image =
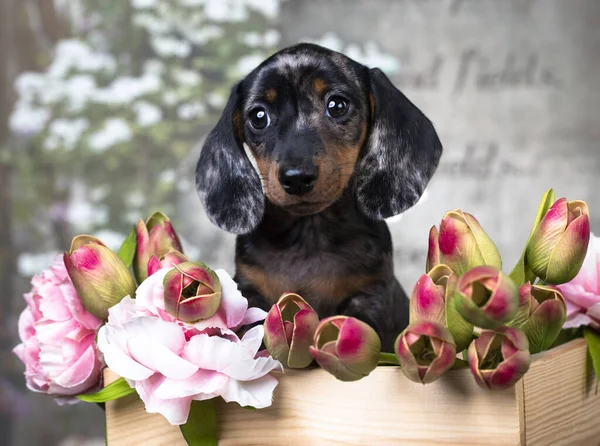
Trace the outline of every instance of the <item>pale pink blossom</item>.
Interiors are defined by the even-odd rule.
[[[192,400],[204,400],[219,396],[228,402],[236,402],[243,406],[262,408],[270,405],[277,381],[269,372],[282,369],[281,363],[258,352],[263,338],[263,325],[251,329],[240,339],[234,332],[241,325],[264,319],[266,312],[255,308],[248,309],[247,301],[237,289],[235,282],[222,270],[216,271],[222,286],[222,297],[219,309],[213,317],[194,324],[181,322],[165,311],[163,280],[170,268],[165,268],[148,277],[138,288],[135,299],[127,297],[110,309],[108,322],[98,333],[98,347],[104,354],[107,366],[124,378],[134,387],[150,413],[161,413],[173,425],[186,423]]]
[[[56,256],[53,266],[32,279],[32,290],[24,296],[27,306],[19,318],[19,335],[22,343],[16,346],[13,351],[26,366],[25,375],[27,387],[33,391],[54,395],[59,403],[76,402],[72,396],[95,389],[99,384],[103,362],[96,349],[95,338],[97,330],[102,323],[100,319],[85,310],[68,275],[61,256]]]
[[[571,328],[588,325],[600,330],[600,238],[592,235],[589,242],[587,254],[578,275],[571,281],[562,285],[558,285],[565,298],[567,307],[567,320],[563,328]]]

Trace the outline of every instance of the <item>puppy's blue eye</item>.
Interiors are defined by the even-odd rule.
[[[270,118],[266,110],[261,107],[257,107],[250,112],[249,116],[249,120],[252,127],[257,130],[262,130],[269,126],[270,122]]]
[[[340,96],[331,96],[327,101],[326,107],[327,115],[333,118],[339,118],[343,116],[347,113],[349,108],[348,103],[346,99]]]

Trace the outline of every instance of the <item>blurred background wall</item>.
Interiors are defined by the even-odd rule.
[[[518,258],[543,191],[554,186],[558,195],[588,200],[592,216],[592,230],[600,233],[600,38],[600,3],[596,0],[329,0],[0,0],[0,393],[0,445],[59,445],[103,444],[103,412],[93,405],[57,406],[51,398],[25,390],[22,366],[10,351],[17,342],[17,319],[32,275],[48,267],[55,252],[67,249],[72,235],[91,232],[116,248],[136,220],[159,208],[173,217],[188,255],[233,272],[233,238],[208,223],[193,187],[193,171],[202,139],[217,120],[232,84],[277,49],[300,41],[313,41],[340,51],[368,65],[380,67],[433,121],[446,149],[440,167],[419,205],[389,222],[395,242],[396,274],[408,290],[423,271],[428,230],[449,208],[461,208],[476,215],[500,248],[508,271]]]

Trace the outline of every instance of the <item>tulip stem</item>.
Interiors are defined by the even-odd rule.
[[[387,353],[381,352],[379,356],[379,364],[390,364],[399,365],[399,363],[397,358],[395,354],[391,353]]]

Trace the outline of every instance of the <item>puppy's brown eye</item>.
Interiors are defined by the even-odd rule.
[[[249,116],[249,120],[252,127],[257,130],[262,130],[269,126],[270,122],[270,118],[266,110],[261,107],[257,107],[250,112]]]
[[[327,101],[326,107],[328,116],[335,118],[339,118],[343,116],[347,113],[349,108],[348,103],[346,99],[340,96],[331,96]]]

